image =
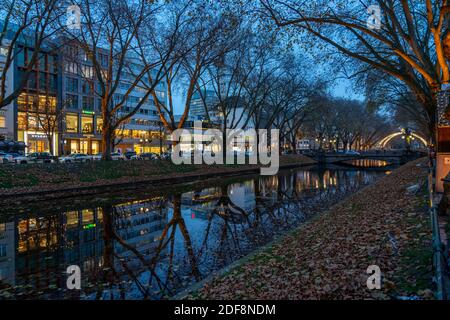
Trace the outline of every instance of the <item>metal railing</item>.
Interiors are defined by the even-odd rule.
[[[444,300],[448,299],[447,291],[448,263],[447,251],[441,239],[440,230],[438,219],[438,210],[436,202],[435,204],[434,177],[435,167],[430,156],[429,166],[428,181],[429,203],[429,209],[432,231],[433,257],[433,265],[435,273],[434,276],[434,281],[436,285],[436,299],[440,300]]]

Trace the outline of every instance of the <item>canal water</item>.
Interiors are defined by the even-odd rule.
[[[19,203],[13,207],[3,207],[0,211],[0,298],[14,299],[27,298],[56,299],[166,299],[269,242],[276,237],[298,226],[313,216],[388,173],[387,168],[358,168],[338,167],[328,168],[310,167],[282,171],[274,177],[251,176],[224,178],[169,188],[153,188],[125,194],[121,193],[40,204]],[[81,273],[81,290],[67,290],[68,266],[79,266]]]

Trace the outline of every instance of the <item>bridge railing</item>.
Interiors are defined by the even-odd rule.
[[[432,233],[433,257],[434,277],[434,281],[436,285],[436,299],[441,300],[445,300],[449,298],[447,293],[448,275],[448,257],[446,248],[442,241],[440,231],[438,216],[438,207],[434,200],[435,199],[434,182],[434,175],[435,167],[430,157],[429,165],[428,182],[429,206],[429,210]]]

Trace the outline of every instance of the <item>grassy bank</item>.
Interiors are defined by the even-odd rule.
[[[236,267],[217,277],[189,296],[189,298],[208,299],[391,299],[405,296],[409,297],[432,298],[432,262],[431,233],[426,207],[426,193],[424,184],[427,172],[425,160],[418,160],[402,167],[386,177],[350,197],[270,246],[243,261]],[[372,265],[380,266],[383,277],[382,290],[371,291],[367,287],[367,268]],[[406,188],[419,183],[423,187],[415,194],[408,193]]]
[[[202,175],[234,173],[247,170],[258,169],[260,166],[250,165],[216,165],[212,166],[200,165],[175,165],[170,161],[116,161],[112,162],[95,162],[83,164],[54,164],[32,165],[0,165],[0,194],[9,194],[22,193],[46,190],[50,191],[62,188],[71,188],[140,182],[162,179],[179,178],[190,175]],[[289,155],[280,158],[280,166],[314,164],[313,160],[307,157],[299,155]]]

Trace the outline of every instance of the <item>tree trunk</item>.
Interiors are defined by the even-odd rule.
[[[51,155],[55,156],[54,151],[53,141],[53,137],[54,136],[50,135],[46,138],[48,138],[49,147],[49,151]]]
[[[108,161],[112,160],[111,156],[112,148],[112,134],[110,128],[106,128],[108,129],[104,129],[102,133],[102,149],[103,147],[102,160],[104,161]]]

